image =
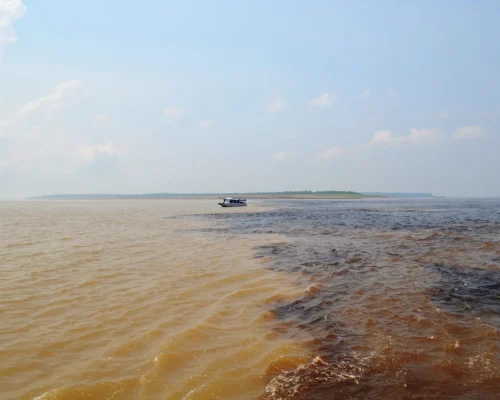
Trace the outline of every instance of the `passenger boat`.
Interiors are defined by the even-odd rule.
[[[221,207],[242,207],[247,206],[247,204],[246,199],[236,198],[224,198],[223,201],[218,203]]]

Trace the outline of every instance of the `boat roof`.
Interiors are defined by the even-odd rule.
[[[246,201],[246,199],[241,198],[237,198],[227,197],[223,199],[226,200],[235,200]]]

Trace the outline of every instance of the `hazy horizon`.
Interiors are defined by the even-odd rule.
[[[146,6],[130,1],[84,2],[0,0],[0,199],[19,199],[46,194],[145,193],[235,193],[291,191],[308,189],[365,192],[424,192],[446,197],[499,197],[500,99],[500,59],[497,40],[500,35],[500,4],[496,1],[364,1],[342,2],[318,1],[311,4],[294,1],[263,2],[197,1],[168,3],[152,0]]]
[[[193,196],[193,200],[199,195],[201,199],[204,196],[228,196],[232,195],[259,196],[268,196],[273,195],[282,196],[298,194],[294,191],[272,192],[265,192],[261,191],[251,192],[246,192],[187,192],[183,193],[177,192],[133,193],[70,193],[42,194],[30,196],[22,198],[0,198],[0,201],[35,200],[80,200],[79,197],[83,200],[97,200],[109,198],[110,200],[115,199],[142,199],[152,199],[152,196],[163,196],[164,199],[175,199],[179,196]],[[369,196],[380,196],[389,199],[409,200],[426,199],[475,199],[480,200],[499,199],[500,196],[443,196],[432,193],[416,192],[362,192],[351,192],[367,197],[362,197],[362,199],[369,199]],[[312,194],[317,193],[313,189]],[[354,196],[348,199],[356,199]]]

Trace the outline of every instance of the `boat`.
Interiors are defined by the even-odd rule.
[[[247,202],[246,199],[237,198],[233,198],[227,197],[229,198],[224,198],[223,201],[218,203],[221,207],[242,207],[247,206]]]

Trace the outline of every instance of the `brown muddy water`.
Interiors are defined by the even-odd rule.
[[[486,399],[500,398],[500,200],[428,200],[284,201],[253,202],[245,209],[218,209],[216,202],[203,200],[30,202],[0,202],[0,399]]]

